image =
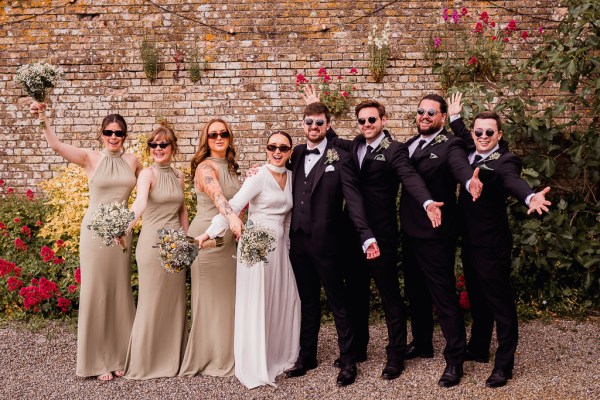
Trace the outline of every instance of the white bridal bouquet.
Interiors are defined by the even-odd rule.
[[[45,63],[32,63],[30,64],[26,64],[19,67],[15,76],[15,81],[21,85],[28,95],[38,102],[44,102],[48,93],[48,89],[53,88],[64,75],[62,68]],[[43,121],[40,126],[44,127]]]
[[[168,272],[180,272],[192,264],[199,252],[199,248],[197,243],[194,238],[187,236],[182,229],[168,229],[164,228],[157,231],[158,235],[158,243],[153,247],[159,249],[159,257],[161,262],[161,266]],[[221,247],[224,243],[223,238],[216,238],[203,242],[202,249],[214,247]]]
[[[240,256],[242,261],[249,267],[261,261],[267,263],[267,255],[271,253],[275,248],[274,245],[276,241],[274,235],[269,229],[256,225],[249,219],[240,240]]]
[[[124,236],[128,227],[130,222],[135,219],[135,213],[126,207],[124,202],[114,202],[109,204],[100,204],[96,210],[92,214],[91,224],[87,226],[92,232],[92,236],[100,238],[105,246],[111,246],[116,238]],[[127,249],[125,244],[121,244],[124,253]]]

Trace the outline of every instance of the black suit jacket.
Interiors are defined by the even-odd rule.
[[[403,185],[403,190],[410,191],[421,204],[432,198],[425,184],[410,163],[406,146],[392,138],[388,131],[384,131],[386,144],[379,146],[366,154],[358,174],[359,187],[362,194],[365,206],[365,213],[369,224],[379,244],[397,244],[398,231],[397,216],[397,198],[400,181]],[[337,137],[331,129],[328,136],[336,145],[350,152],[352,158],[357,169],[359,168],[359,162],[357,154],[359,146],[366,143],[366,139],[361,135],[356,136],[353,140],[348,140]],[[421,206],[420,213],[426,217],[426,213]]]
[[[473,170],[468,163],[464,141],[456,137],[443,129],[433,141],[429,143],[419,155],[410,159],[414,167],[426,184],[427,188],[435,201],[444,202],[442,209],[442,225],[437,228],[433,228],[427,216],[423,211],[423,202],[416,198],[408,191],[402,190],[400,206],[401,226],[403,232],[413,237],[427,239],[453,238],[457,234],[456,227],[458,223],[457,214],[457,182],[464,186],[472,176]],[[420,136],[415,136],[405,143],[407,147]]]
[[[527,197],[533,192],[527,183],[521,177],[522,164],[519,158],[509,151],[507,143],[501,139],[499,143],[499,149],[473,167],[480,167],[479,177],[484,185],[482,193],[476,202],[472,201],[471,195],[462,189],[459,198],[459,207],[461,214],[461,234],[466,242],[473,245],[490,247],[511,244],[511,233],[509,229],[506,201],[509,195],[513,195],[516,199],[524,203]],[[469,154],[475,150],[475,146],[469,131],[464,124],[461,118],[449,124],[453,131],[466,141]]]
[[[334,146],[328,141],[325,153],[317,162],[314,167],[316,173],[311,195],[311,233],[316,247],[314,252],[323,253],[338,253],[343,251],[344,237],[341,233],[345,225],[344,220],[343,206],[344,198],[348,207],[350,218],[361,239],[365,240],[374,236],[365,218],[363,202],[358,186],[357,172],[348,153]],[[303,153],[307,144],[302,144],[295,147],[291,158],[289,167],[292,171],[293,187],[296,179],[302,179],[304,175]],[[327,153],[331,150],[336,152],[339,159],[330,163],[327,160]],[[294,202],[297,200],[294,192]]]

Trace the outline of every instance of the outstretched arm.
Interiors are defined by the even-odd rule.
[[[542,191],[537,193],[533,196],[532,196],[530,200],[528,214],[530,214],[535,211],[540,215],[542,214],[542,211],[548,212],[549,210],[548,208],[552,203],[545,198],[545,194],[550,191],[550,187],[545,187]]]

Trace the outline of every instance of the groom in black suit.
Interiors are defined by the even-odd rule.
[[[313,103],[304,108],[303,127],[308,143],[295,146],[291,159],[293,202],[290,236],[290,257],[296,280],[301,301],[300,354],[294,366],[285,372],[288,378],[305,375],[306,371],[317,367],[317,346],[321,315],[320,293],[322,284],[335,321],[341,358],[341,369],[337,378],[337,386],[345,386],[354,382],[357,374],[354,346],[354,329],[351,323],[348,307],[348,294],[343,282],[342,265],[342,256],[345,250],[341,228],[344,224],[343,203],[345,199],[353,225],[365,241],[373,236],[365,218],[362,198],[357,185],[357,173],[347,152],[334,148],[325,136],[330,124],[330,112],[323,103]]]
[[[461,216],[462,254],[463,266],[473,319],[466,359],[484,363],[489,361],[489,350],[494,322],[496,326],[498,344],[492,373],[485,383],[489,387],[502,387],[512,376],[514,357],[518,340],[518,326],[515,302],[510,285],[512,234],[509,227],[506,205],[507,197],[511,195],[529,207],[528,213],[546,211],[551,203],[544,198],[550,187],[536,194],[521,177],[521,163],[518,157],[508,150],[508,144],[502,139],[501,120],[497,113],[490,111],[481,112],[474,119],[473,131],[469,132],[460,117],[460,97],[455,96],[451,106],[451,127],[454,133],[466,141],[470,161],[473,166],[480,168],[480,176],[485,188],[479,200],[474,204],[462,190],[458,202]],[[459,118],[455,118],[452,113],[458,113]]]

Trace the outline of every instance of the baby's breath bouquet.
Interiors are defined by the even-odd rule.
[[[100,238],[102,242],[105,246],[110,246],[114,243],[114,239],[124,236],[128,227],[130,222],[135,218],[135,213],[127,208],[124,202],[114,202],[107,204],[100,204],[96,210],[91,214],[91,223],[87,226],[92,232],[92,236]],[[126,245],[121,244],[124,253],[127,249]]]
[[[27,94],[39,102],[44,102],[46,98],[48,89],[53,88],[63,76],[63,70],[59,67],[54,66],[46,63],[32,63],[30,64],[26,64],[19,67],[15,76],[16,82],[22,85]]]
[[[240,255],[241,259],[248,267],[252,266],[261,261],[267,263],[267,255],[271,253],[275,248],[274,245],[276,241],[272,232],[268,229],[255,224],[249,219],[240,240]]]
[[[158,235],[158,241],[157,245],[152,247],[159,249],[159,257],[161,262],[161,266],[168,272],[179,272],[192,265],[200,250],[197,243],[194,238],[187,236],[182,229],[168,229],[164,228],[157,231]],[[202,249],[223,246],[224,242],[223,238],[219,237],[204,241],[202,245]]]

